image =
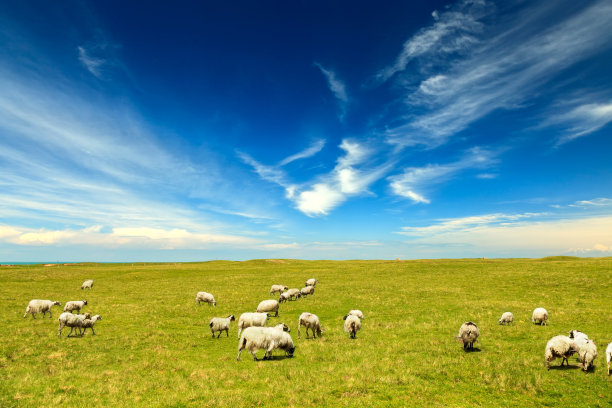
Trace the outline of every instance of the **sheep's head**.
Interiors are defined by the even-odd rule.
[[[235,319],[234,315],[230,315],[229,318],[230,321],[235,321]]]
[[[90,313],[86,313],[84,314],[85,318],[86,319],[91,319],[91,317]]]
[[[349,315],[348,314],[344,316],[343,319],[344,320],[346,320],[347,319]]]
[[[55,301],[54,300],[53,305],[61,306],[61,303],[59,301]]]
[[[295,350],[295,346],[290,348],[287,351],[287,353],[289,357],[293,357],[294,352]]]
[[[290,328],[285,323],[281,323],[281,324],[278,325],[281,326],[282,326],[283,331],[288,332],[290,332]]]
[[[86,305],[87,305],[87,300],[82,300],[83,304]]]
[[[212,302],[213,307],[216,307],[217,302],[215,301]]]
[[[283,290],[286,291],[288,290],[288,287],[287,286],[283,286]]]
[[[266,320],[269,320],[270,318],[270,317],[269,313],[266,313]]]

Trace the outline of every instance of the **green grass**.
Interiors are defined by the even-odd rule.
[[[167,407],[318,406],[351,406],[514,407],[537,406],[609,407],[612,403],[612,378],[606,376],[604,349],[612,339],[612,259],[548,258],[537,260],[428,260],[403,262],[389,261],[267,261],[160,264],[98,264],[0,267],[0,407],[41,407],[142,406]],[[277,350],[275,360],[254,362],[246,351],[237,363],[237,326],[233,322],[229,338],[212,339],[208,326],[209,318],[253,311],[260,300],[272,298],[268,292],[270,285],[280,283],[299,288],[311,276],[320,280],[314,296],[281,306],[279,318],[271,318],[269,324],[287,322],[296,346],[295,358],[282,358]],[[96,337],[89,332],[82,338],[57,338],[59,307],[53,308],[53,319],[22,317],[29,300],[35,298],[65,301],[87,298],[89,305],[83,310],[104,317],[96,326]],[[568,369],[544,369],[544,346],[556,334],[566,334],[572,329],[582,330],[597,342],[599,354],[594,371],[584,374],[573,357]],[[325,333],[321,339],[297,339],[297,317],[305,310],[319,315]],[[454,338],[462,322],[476,321],[482,334],[476,352],[466,353]],[[362,309],[366,318],[355,341],[343,332],[343,315],[351,308]],[[550,313],[550,326],[535,326],[529,321],[534,307],[545,307]],[[194,306],[195,293],[204,290],[215,294],[218,307]],[[497,321],[504,311],[514,312],[515,326],[498,326]],[[95,280],[92,291],[80,291],[80,285],[87,277]]]

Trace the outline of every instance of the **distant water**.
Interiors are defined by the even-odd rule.
[[[77,262],[63,262],[59,261],[49,262],[41,262],[43,261],[36,262],[10,262],[0,261],[0,265],[28,265],[49,264],[56,264],[60,265],[62,264],[66,264],[79,263]]]

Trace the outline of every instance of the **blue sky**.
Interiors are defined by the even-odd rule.
[[[23,1],[0,3],[0,261],[180,261],[267,258],[337,259],[504,257],[537,257],[551,255],[612,256],[612,5],[609,1],[320,2],[102,2],[67,2]]]

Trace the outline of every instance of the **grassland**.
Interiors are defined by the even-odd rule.
[[[155,407],[338,406],[524,407],[529,406],[611,407],[612,403],[612,378],[606,376],[604,349],[612,339],[612,258],[589,259],[569,258],[549,258],[538,260],[429,260],[402,262],[390,261],[266,261],[159,264],[100,264],[0,267],[0,336],[0,407],[32,407],[151,406]],[[237,363],[237,330],[234,322],[228,338],[212,339],[207,325],[210,317],[253,311],[260,300],[271,298],[268,291],[271,284],[280,283],[299,288],[310,276],[319,279],[315,296],[281,305],[280,316],[269,321],[289,323],[297,347],[295,357],[254,362],[246,352]],[[104,317],[96,326],[96,336],[57,339],[59,307],[53,309],[53,319],[22,317],[29,300],[35,298],[69,301],[85,298],[90,303],[84,310]],[[569,368],[545,369],[543,353],[548,338],[578,328],[597,341],[599,352],[594,371],[584,374],[573,357]],[[317,314],[323,323],[324,335],[321,339],[297,339],[297,317],[305,310]],[[476,352],[466,353],[453,338],[462,322],[474,320],[482,330]],[[366,318],[356,341],[342,331],[342,316],[351,308],[361,308]],[[540,305],[550,312],[550,326],[536,326],[530,323],[531,311]],[[216,295],[218,307],[194,306],[195,293],[203,289]],[[504,310],[515,314],[515,326],[498,326],[497,321]],[[84,293],[79,287],[87,277],[96,280],[93,289]]]

